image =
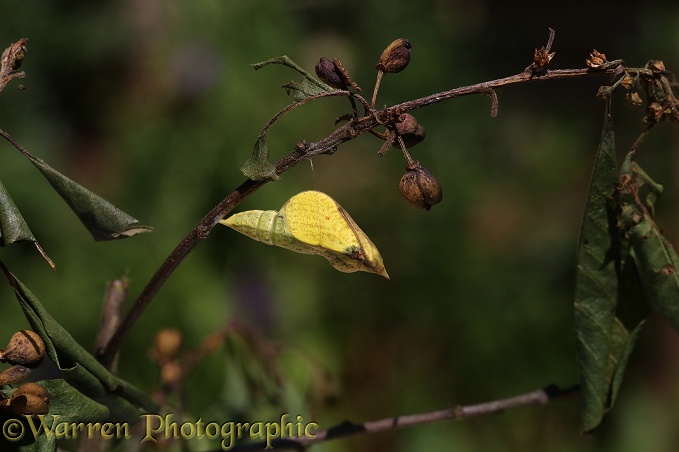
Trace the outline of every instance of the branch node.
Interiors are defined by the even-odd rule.
[[[28,38],[22,38],[5,49],[0,58],[0,91],[2,91],[9,82],[15,78],[21,78],[25,77],[25,73],[18,70],[24,60],[27,49],[26,44]]]
[[[530,72],[531,75],[539,75],[545,72],[547,67],[551,61],[555,54],[555,52],[549,53],[553,44],[555,34],[554,30],[550,28],[548,41],[546,45],[539,49],[535,49],[534,56],[534,62],[527,68],[525,72]]]

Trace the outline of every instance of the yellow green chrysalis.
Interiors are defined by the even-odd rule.
[[[318,191],[304,191],[290,198],[279,211],[252,210],[238,213],[219,222],[255,240],[305,254],[316,254],[325,257],[333,267],[342,272],[350,272],[363,271],[377,274],[389,279],[380,254],[377,248],[346,211],[336,201],[326,194]]]

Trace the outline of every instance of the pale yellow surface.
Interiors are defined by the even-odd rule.
[[[340,212],[341,207],[331,197],[324,193],[316,191],[305,191],[291,198],[283,207],[280,212],[286,219],[291,233],[296,239],[313,246],[319,246],[325,249],[342,253],[356,245],[358,236],[366,236],[347,214],[348,222]]]

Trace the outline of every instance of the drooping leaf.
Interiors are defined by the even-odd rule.
[[[305,77],[299,82],[291,81],[281,86],[285,88],[288,95],[293,94],[295,101],[301,101],[307,98],[328,92],[335,91],[337,90],[321,82],[325,86],[318,86],[317,81]]]
[[[616,266],[614,215],[610,203],[610,199],[617,180],[617,170],[614,134],[611,115],[607,108],[605,115],[603,131],[597,154],[579,240],[574,307],[574,320],[582,396],[582,414],[581,427],[583,431],[590,431],[599,424],[610,404],[609,391],[616,362],[612,364],[611,357],[616,354],[612,344],[620,339],[615,327],[615,314],[618,289],[618,270]]]
[[[249,158],[240,168],[244,175],[249,179],[257,181],[266,180],[275,180],[279,179],[275,166],[270,163],[268,153],[268,145],[266,137],[266,134],[262,134],[258,139]]]
[[[627,362],[651,308],[646,299],[644,290],[636,263],[631,253],[627,254],[619,274],[618,285],[618,302],[614,324],[616,334],[612,335],[617,341],[613,343],[611,356],[615,363],[610,392],[610,405],[612,406],[616,399],[623,377]]]
[[[44,252],[32,233],[30,229],[0,180],[0,246],[5,246],[20,242],[28,241],[33,242],[37,249],[46,261],[47,261],[53,269],[55,266],[53,262]]]
[[[338,90],[328,85],[312,75],[294,62],[286,55],[285,55],[257,63],[251,65],[256,71],[270,64],[277,64],[289,67],[300,73],[303,77],[300,82],[292,81],[282,86],[286,89],[288,94],[293,94],[296,101],[300,101],[306,98],[329,92]]]
[[[633,249],[636,261],[649,302],[655,311],[667,320],[675,331],[679,334],[679,276],[677,272],[679,265],[679,258],[672,244],[667,241],[652,218],[644,211],[641,221],[629,229],[630,242]]]
[[[72,422],[95,422],[105,418],[108,414],[108,409],[104,406],[87,397],[64,380],[59,379],[57,380],[44,380],[39,383],[47,390],[50,395],[49,410],[49,415],[59,415],[59,421]]]
[[[298,82],[292,81],[282,86],[286,89],[288,95],[293,94],[296,102],[301,103],[306,99],[323,94],[338,91],[312,75],[290,59],[287,55],[281,56],[250,65],[256,70],[258,70],[269,65],[282,65],[290,68],[302,75],[302,80]],[[266,134],[263,132],[258,139],[249,158],[240,168],[246,177],[252,180],[258,181],[279,179],[275,167],[269,160],[269,155]],[[300,104],[293,104],[294,107]]]
[[[2,240],[2,246],[10,245],[17,242],[26,241],[36,241],[30,229],[0,180],[0,237]]]
[[[92,235],[95,240],[101,241],[125,238],[151,231],[151,227],[140,225],[136,219],[116,207],[112,204],[57,171],[42,160],[30,155],[26,155],[69,206]]]
[[[631,331],[626,328],[616,315],[610,336],[612,341],[610,355],[610,363],[611,371],[609,387],[608,404],[608,410],[612,407],[617,397],[621,385],[628,360],[630,355],[633,350],[639,335],[646,320],[640,320]]]
[[[72,386],[89,398],[106,407],[109,411],[105,420],[133,422],[139,420],[139,415],[144,412],[156,412],[157,406],[149,396],[111,373],[97,361],[92,355],[76,342],[73,338],[47,311],[33,294],[0,262],[2,269],[11,285],[28,321],[35,332],[39,334],[45,343],[47,355],[62,372],[64,379]]]

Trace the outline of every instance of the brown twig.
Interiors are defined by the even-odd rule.
[[[355,424],[348,421],[326,430],[315,432],[313,437],[278,438],[270,441],[241,445],[237,445],[229,450],[236,452],[274,450],[285,450],[306,451],[310,445],[326,441],[358,435],[389,431],[446,420],[463,420],[473,417],[499,413],[509,409],[532,406],[545,406],[553,401],[579,399],[580,395],[580,389],[578,385],[563,389],[554,385],[550,385],[545,388],[503,399],[471,405],[461,406],[431,412],[407,415]]]
[[[339,146],[380,125],[380,118],[386,118],[455,98],[475,94],[491,95],[493,102],[492,114],[496,112],[497,102],[493,94],[495,88],[534,81],[542,81],[590,76],[612,76],[620,73],[620,68],[617,66],[604,69],[583,68],[579,69],[547,70],[538,77],[526,72],[499,79],[453,89],[409,101],[380,110],[371,110],[369,114],[351,120],[338,128],[326,137],[315,142],[296,146],[294,150],[277,161],[275,165],[275,174],[279,175],[296,165],[314,156],[334,153]],[[246,180],[202,218],[188,233],[171,253],[151,278],[140,294],[106,347],[98,351],[97,357],[106,366],[110,366],[114,356],[138,319],[170,275],[199,242],[207,237],[216,224],[242,201],[264,185],[267,181]]]
[[[122,317],[123,308],[128,294],[128,281],[124,278],[122,279],[112,280],[107,283],[100,322],[96,338],[94,344],[94,351],[106,345],[118,326]],[[101,451],[105,450],[105,440],[103,436],[99,435],[89,436],[84,435],[79,438],[78,451],[84,452],[91,451]],[[118,354],[116,354],[111,367],[111,372],[116,373],[118,361]]]
[[[128,282],[126,278],[108,281],[105,293],[103,307],[100,323],[94,345],[94,350],[97,350],[106,345],[117,328],[122,318],[123,308],[128,296]],[[116,374],[117,361],[117,355],[110,370]]]
[[[270,127],[283,116],[294,109],[299,107],[314,100],[325,97],[331,97],[344,96],[348,97],[351,102],[353,110],[357,115],[356,103],[355,105],[354,97],[358,98],[361,103],[367,111],[370,107],[362,96],[345,90],[336,90],[334,91],[321,93],[313,96],[306,97],[303,99],[287,106],[282,109],[271,118],[269,120],[265,125],[259,135],[260,138],[265,135]]]

